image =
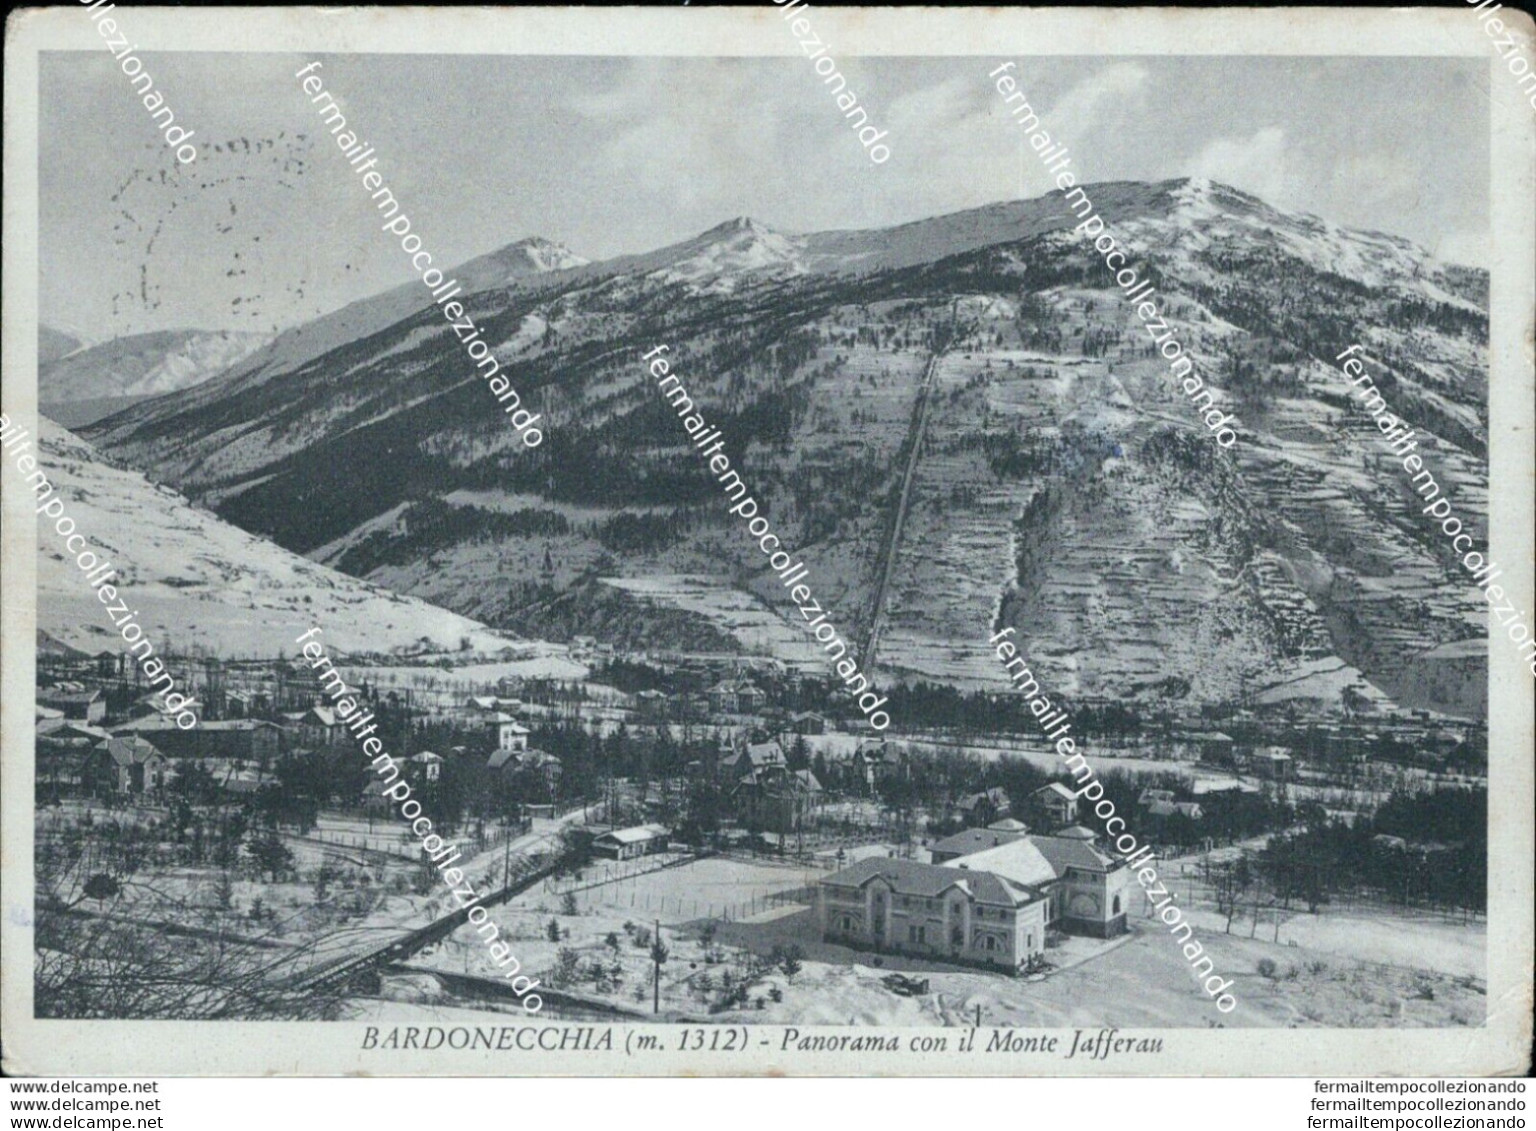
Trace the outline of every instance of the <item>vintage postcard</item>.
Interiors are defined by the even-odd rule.
[[[725,1075],[1515,1074],[1528,1068],[1532,1011],[1533,435],[1536,71],[1530,16],[1492,6],[1416,10],[828,9],[791,1],[747,8],[171,9],[98,2],[11,15],[6,42],[4,273],[3,1065],[10,1074]]]

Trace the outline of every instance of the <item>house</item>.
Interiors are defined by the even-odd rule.
[[[967,829],[935,842],[930,848],[931,861],[936,864],[943,864],[958,858],[1015,841],[1024,836],[1023,832],[990,827]]]
[[[960,817],[969,826],[984,826],[990,824],[999,818],[1007,816],[1011,808],[1011,803],[1006,791],[1001,787],[993,787],[984,791],[966,796],[957,805]]]
[[[668,846],[669,830],[660,825],[649,824],[624,829],[612,830],[595,838],[591,845],[594,854],[617,860],[635,859],[643,856],[666,851]]]
[[[1290,750],[1284,747],[1272,746],[1256,753],[1254,760],[1254,770],[1272,780],[1280,782],[1290,781],[1294,774],[1294,760]]]
[[[441,770],[444,760],[442,756],[430,751],[423,751],[411,756],[408,760],[418,781],[430,782],[440,780]]]
[[[795,713],[790,716],[790,728],[797,734],[807,736],[818,736],[826,734],[827,720],[823,715],[813,711],[804,711]]]
[[[1044,815],[1046,827],[1055,828],[1074,824],[1077,818],[1077,797],[1070,788],[1059,782],[1053,782],[1033,792],[1030,802]]]
[[[651,722],[665,721],[668,713],[668,700],[666,695],[656,689],[645,689],[635,693],[634,700],[636,713],[640,719]]]
[[[563,773],[563,765],[558,757],[540,750],[523,748],[497,748],[491,752],[486,764],[489,769],[501,771],[508,777],[516,777],[535,774],[545,787],[553,793]]]
[[[100,689],[82,690],[76,685],[70,688],[58,688],[42,692],[36,697],[39,704],[61,711],[66,719],[94,723],[103,719],[106,713],[106,701]]]
[[[223,758],[254,761],[271,760],[283,751],[284,730],[277,725],[263,720],[241,719],[210,721],[199,719],[197,725],[189,729],[180,728],[160,714],[135,720],[114,729],[115,734],[141,737],[152,743],[168,758]]]
[[[718,714],[749,714],[760,709],[766,701],[764,693],[747,679],[731,678],[719,681],[707,690],[706,695],[712,712]]]
[[[520,763],[523,772],[535,776],[540,779],[552,797],[557,790],[560,780],[563,775],[563,763],[558,756],[536,749],[528,749],[519,753]]]
[[[1198,752],[1199,760],[1207,765],[1230,766],[1234,764],[1235,742],[1231,736],[1219,731],[1193,733],[1189,737]]]
[[[1147,803],[1147,810],[1150,815],[1156,817],[1166,817],[1178,815],[1194,820],[1203,819],[1204,814],[1202,806],[1195,802],[1176,801],[1169,799],[1156,799]]]
[[[739,781],[751,776],[754,772],[776,767],[781,768],[787,766],[787,758],[781,746],[777,741],[770,740],[765,742],[747,744],[740,750],[734,750],[719,759],[719,768],[730,780]]]
[[[855,947],[991,967],[1015,973],[1027,968],[1044,953],[1048,899],[1044,894],[989,872],[872,856],[818,881],[816,912],[824,941]]]
[[[1156,803],[1171,803],[1176,799],[1173,790],[1148,788],[1142,790],[1138,797],[1138,804],[1143,807],[1149,807]]]
[[[1124,863],[1096,849],[1091,831],[1078,828],[1063,831],[1072,835],[1024,837],[944,863],[945,867],[996,874],[1018,886],[1036,891],[1047,897],[1046,924],[1066,932],[1108,938],[1125,932],[1132,870]]]
[[[232,691],[225,694],[223,706],[225,717],[229,719],[241,719],[251,717],[257,708],[256,703],[257,696],[253,693],[248,692]]]
[[[850,779],[864,789],[872,790],[890,776],[906,773],[906,754],[892,754],[887,748],[883,739],[860,742],[851,760]]]
[[[300,717],[298,721],[301,744],[311,747],[333,747],[344,743],[347,730],[345,723],[338,718],[333,708],[324,706],[311,706]]]
[[[114,737],[106,730],[81,722],[66,722],[56,710],[57,719],[45,720],[53,724],[45,730],[41,719],[37,730],[35,746],[36,756],[35,777],[38,787],[50,786],[56,795],[61,792],[77,793],[86,787],[86,767],[94,747]]]
[[[810,770],[789,771],[784,765],[775,765],[751,771],[737,783],[730,794],[739,818],[751,828],[767,832],[783,834],[793,833],[803,828],[807,818],[823,801],[823,790],[820,782]]]
[[[512,716],[498,710],[484,715],[482,721],[488,740],[496,750],[519,752],[526,751],[530,730],[518,723]]]
[[[166,759],[155,746],[139,736],[121,736],[111,738],[92,747],[82,766],[81,784],[88,792],[126,794],[140,794],[163,787],[167,768]]]
[[[708,688],[705,693],[709,704],[710,712],[718,714],[732,714],[737,713],[737,702],[735,694],[735,682],[730,680],[722,680]]]

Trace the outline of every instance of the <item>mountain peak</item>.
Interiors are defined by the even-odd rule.
[[[743,215],[735,218],[727,223],[730,227],[742,230],[748,230],[760,235],[774,231],[769,226],[749,216]]]
[[[539,236],[530,236],[503,247],[486,258],[516,274],[538,273],[568,269],[585,265],[590,261],[578,255],[562,243]]]
[[[745,234],[762,238],[781,235],[775,229],[749,216],[743,215],[726,221],[703,233],[699,239],[725,238],[741,234]]]
[[[666,277],[709,289],[728,292],[745,276],[761,277],[765,274],[804,274],[807,269],[801,257],[804,237],[786,235],[748,216],[739,216],[718,225],[683,243],[664,250],[652,260]]]

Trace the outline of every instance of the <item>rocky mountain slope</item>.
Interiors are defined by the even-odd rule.
[[[916,443],[907,513],[887,585],[878,665],[889,674],[997,686],[1003,675],[985,640],[998,616],[1016,625],[1042,683],[1069,694],[1187,698],[1196,702],[1337,701],[1347,687],[1376,700],[1483,713],[1482,610],[1330,360],[1352,342],[1383,364],[1378,381],[1460,513],[1479,527],[1486,510],[1487,275],[1437,262],[1405,241],[1280,211],[1228,187],[1187,180],[1090,186],[1098,211],[1158,286],[1158,307],[1240,428],[1233,450],[1216,448],[1058,192],[877,231],[786,234],[744,217],[650,254],[527,273],[487,266],[465,301],[513,385],[544,419],[545,444],[530,453],[519,443],[438,312],[369,299],[367,317],[310,326],[192,391],[138,405],[91,430],[109,451],[213,505],[230,521],[355,574],[531,634],[596,633],[622,620],[627,641],[652,617],[659,645],[718,649],[722,638],[812,663],[783,592],[698,460],[638,357],[659,342],[781,536],[807,564],[817,595],[850,640],[869,627],[908,457]],[[615,617],[615,592],[631,603],[630,615]]]

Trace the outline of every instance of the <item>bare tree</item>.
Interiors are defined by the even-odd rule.
[[[116,874],[93,870],[99,856],[78,829],[72,838],[39,838],[35,909],[34,1012],[37,1017],[81,1019],[272,1020],[330,1020],[340,1016],[343,989],[299,989],[293,979],[277,974],[273,954],[282,953],[285,962],[303,954],[286,947],[276,953],[270,940],[227,932],[220,923],[211,929],[188,926],[194,909],[187,902],[135,877],[133,868],[121,868]]]

